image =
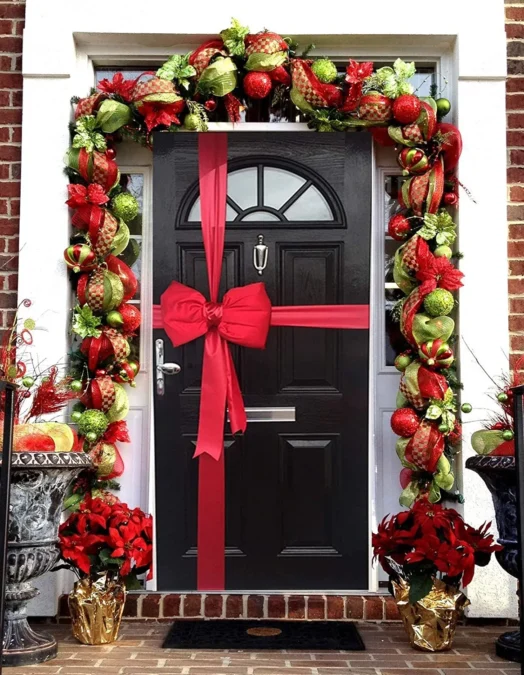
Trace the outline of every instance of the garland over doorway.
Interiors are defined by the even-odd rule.
[[[73,330],[80,340],[74,363],[76,377],[72,386],[83,394],[81,405],[72,413],[85,446],[98,468],[98,476],[77,486],[71,505],[89,489],[105,496],[125,467],[117,443],[129,441],[125,420],[129,407],[126,386],[132,385],[139,370],[136,335],[140,325],[140,311],[130,302],[137,291],[137,280],[131,268],[136,249],[127,225],[139,214],[137,202],[121,183],[116,159],[119,142],[128,138],[150,147],[152,131],[176,132],[182,129],[205,132],[209,121],[241,122],[243,113],[267,98],[275,117],[293,108],[317,132],[368,130],[378,144],[395,146],[405,179],[398,196],[398,212],[389,220],[388,233],[401,244],[395,255],[394,280],[405,295],[395,310],[407,346],[394,363],[402,375],[392,427],[399,438],[396,449],[402,466],[400,503],[406,507],[422,496],[435,503],[455,488],[451,463],[462,434],[458,418],[456,364],[452,346],[455,324],[451,316],[455,303],[453,294],[462,284],[462,274],[453,264],[456,226],[452,218],[458,203],[458,183],[455,174],[462,147],[460,132],[454,125],[441,121],[450,112],[449,100],[417,97],[409,80],[416,73],[414,64],[397,59],[391,67],[374,68],[371,62],[361,63],[351,60],[342,75],[331,60],[298,53],[295,41],[267,31],[254,34],[233,19],[232,26],[186,55],[174,55],[155,73],[146,73],[132,80],[119,73],[99,83],[96,92],[76,102],[71,146],[68,153],[69,197],[74,235],[64,254],[79,301],[74,311]]]

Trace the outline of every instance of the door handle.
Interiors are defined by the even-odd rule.
[[[253,264],[259,275],[262,275],[267,265],[268,259],[268,246],[264,244],[264,235],[259,234],[257,238],[258,243],[254,246],[253,251]]]
[[[175,375],[181,372],[181,367],[175,363],[164,363],[164,343],[162,339],[157,339],[155,343],[156,361],[156,386],[157,394],[161,396],[165,394],[165,375]]]

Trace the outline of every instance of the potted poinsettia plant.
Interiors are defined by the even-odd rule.
[[[492,553],[500,549],[489,530],[490,524],[475,528],[467,524],[456,510],[422,499],[414,503],[411,509],[383,519],[372,539],[374,556],[390,576],[392,590],[401,616],[413,646],[428,651],[442,651],[451,648],[457,622],[469,602],[459,586],[467,586],[473,578],[476,565],[483,566],[488,564]]]
[[[60,567],[71,569],[79,578],[69,596],[74,636],[84,644],[100,644],[112,642],[117,638],[126,596],[128,589],[141,588],[137,577],[142,574],[151,575],[153,526],[151,517],[138,508],[131,509],[125,504],[116,499],[110,500],[86,494],[84,500],[60,527],[59,536],[62,561]]]

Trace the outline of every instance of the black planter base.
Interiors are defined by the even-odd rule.
[[[521,654],[520,631],[514,631],[502,634],[496,641],[496,654],[500,657],[512,661],[520,663],[521,661]]]
[[[24,619],[10,624],[6,624],[6,631],[7,643],[4,648],[2,659],[2,666],[28,666],[33,665],[47,661],[56,657],[57,653],[57,644],[55,639],[51,636],[35,632]]]

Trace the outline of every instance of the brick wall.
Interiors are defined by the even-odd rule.
[[[524,351],[524,0],[506,0],[506,24],[508,67],[507,94],[507,128],[508,162],[507,178],[508,186],[508,224],[509,290],[510,360],[512,367]]]
[[[16,297],[19,242],[18,238],[19,222],[22,101],[22,36],[25,12],[25,0],[0,1],[0,331],[11,323],[17,303]]]

